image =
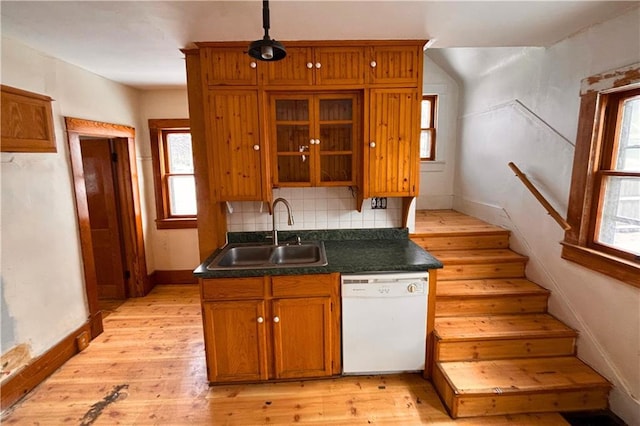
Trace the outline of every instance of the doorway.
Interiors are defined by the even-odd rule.
[[[131,127],[74,118],[65,117],[76,200],[76,207],[79,224],[86,292],[89,307],[92,338],[101,333],[103,316],[100,301],[145,296],[151,289],[151,283],[147,276],[135,151],[135,129]]]

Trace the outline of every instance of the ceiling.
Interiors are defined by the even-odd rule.
[[[2,36],[16,40],[40,51],[115,81],[141,89],[184,87],[186,83],[183,55],[179,49],[191,46],[194,41],[256,40],[262,38],[262,1],[11,1],[3,0],[0,5]],[[270,35],[278,40],[389,39],[430,39],[432,48],[470,47],[548,46],[590,26],[609,19],[637,6],[640,2],[598,1],[532,1],[524,2],[502,1],[491,2],[485,1],[301,1],[271,0],[270,5],[271,24]]]

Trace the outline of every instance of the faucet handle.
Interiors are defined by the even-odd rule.
[[[301,245],[301,238],[297,235],[293,235],[285,240],[285,243],[286,241],[288,246],[290,243],[291,242],[296,244],[297,245]]]

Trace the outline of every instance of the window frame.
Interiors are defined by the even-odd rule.
[[[157,229],[174,229],[197,228],[197,215],[171,215],[169,197],[168,177],[177,174],[171,174],[165,171],[168,169],[168,158],[166,154],[166,135],[169,133],[191,133],[190,124],[189,119],[148,119],[149,126],[153,168],[156,205],[156,225]],[[178,175],[186,175],[182,173]],[[195,180],[195,172],[193,175]]]
[[[612,151],[615,147],[615,134],[618,121],[617,107],[615,111],[616,118],[612,116],[610,107],[614,101],[619,105],[624,93],[634,93],[640,86],[640,63],[626,67],[589,77],[582,81],[581,100],[567,218],[572,229],[566,231],[562,249],[562,258],[617,279],[640,288],[640,256],[602,244],[597,243],[597,234],[602,192],[601,187],[603,176],[620,174],[609,170],[611,166]]]
[[[431,142],[430,151],[428,157],[420,157],[420,161],[436,161],[436,135],[437,133],[436,124],[438,101],[438,94],[423,94],[422,96],[421,103],[426,100],[431,100],[431,107],[430,122],[432,127],[422,127],[422,123],[420,123],[420,135],[424,131],[428,131],[431,135]],[[420,152],[422,151],[420,148]]]

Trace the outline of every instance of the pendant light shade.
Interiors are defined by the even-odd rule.
[[[263,21],[264,35],[263,39],[254,41],[250,44],[248,54],[254,58],[263,61],[276,61],[282,59],[286,56],[286,51],[284,46],[279,42],[270,38],[268,33],[270,24],[268,0],[263,0]]]

